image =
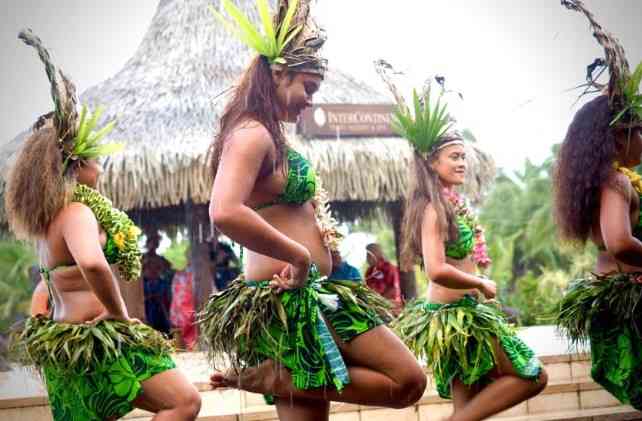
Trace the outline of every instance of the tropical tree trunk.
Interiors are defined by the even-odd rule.
[[[406,302],[417,297],[417,291],[416,280],[414,271],[407,272],[402,270],[400,265],[401,259],[400,255],[402,240],[402,225],[404,208],[401,202],[395,202],[387,207],[387,212],[392,224],[394,234],[396,257],[400,270],[400,285],[402,297]]]
[[[208,240],[210,229],[210,223],[206,205],[195,205],[190,200],[186,205],[186,220],[189,234],[190,246],[191,267],[193,272],[193,293],[195,310],[199,312],[212,291],[213,285],[213,279],[212,267],[210,259],[210,247]]]

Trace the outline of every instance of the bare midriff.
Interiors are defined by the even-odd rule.
[[[83,276],[78,266],[64,262],[72,262],[73,258],[67,247],[63,238],[59,233],[55,221],[50,229],[49,237],[45,246],[49,251],[50,257],[47,262],[48,268],[56,268],[50,274],[51,291],[53,289],[53,321],[68,323],[82,323],[93,319],[104,311],[104,307]],[[102,230],[100,234],[101,247],[105,246],[106,236]]]
[[[261,217],[282,234],[301,244],[311,253],[311,263],[315,264],[323,275],[329,275],[332,269],[331,257],[328,250],[324,244],[316,222],[315,212],[310,202],[300,205],[290,205],[278,204],[257,211]],[[271,280],[274,274],[279,274],[289,263],[272,258],[246,249],[245,274],[247,280]]]
[[[601,251],[598,255],[597,261],[595,267],[595,273],[600,274],[606,274],[618,272],[632,273],[633,272],[642,272],[642,267],[634,266],[626,264],[616,259],[607,251]]]
[[[427,301],[434,303],[440,303],[444,304],[454,302],[460,299],[466,294],[478,296],[479,292],[477,289],[454,289],[445,287],[434,282],[429,282],[428,289],[426,295]],[[470,255],[465,258],[460,260],[449,258],[445,259],[447,263],[464,272],[472,274],[476,274],[476,266]]]
[[[599,251],[596,263],[594,269],[594,273],[602,275],[619,272],[631,273],[636,272],[642,272],[642,267],[630,265],[616,259],[606,248],[601,233],[601,228],[598,220],[593,224],[591,241],[598,247]],[[639,217],[639,205],[636,200],[632,205],[630,216],[630,221],[637,221]],[[631,227],[632,231],[636,224],[632,223]]]
[[[66,268],[60,268],[54,271],[51,276],[54,292],[54,310],[53,319],[58,322],[75,323],[82,323],[93,319],[104,311],[104,307],[93,292],[76,265]]]

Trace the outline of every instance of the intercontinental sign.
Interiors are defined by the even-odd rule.
[[[391,122],[394,106],[387,104],[363,105],[335,104],[318,104],[304,110],[297,126],[297,132],[307,138],[332,137],[381,137],[396,136],[391,127]]]

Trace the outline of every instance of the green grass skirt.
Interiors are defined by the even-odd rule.
[[[638,410],[642,409],[642,285],[634,282],[633,277],[641,274],[618,273],[604,276],[592,274],[585,278],[575,280],[570,285],[560,303],[557,323],[561,332],[567,336],[573,344],[590,343],[592,365],[591,372],[592,378],[623,403],[631,405]]]
[[[12,360],[27,366],[33,365],[41,371],[47,387],[50,406],[55,421],[96,421],[114,417],[122,417],[133,409],[133,401],[142,393],[142,382],[164,371],[176,368],[169,354],[172,348],[163,336],[146,325],[125,323],[116,321],[102,321],[94,325],[59,323],[42,316],[36,316],[26,320],[23,326],[14,330],[10,347]]]
[[[242,276],[232,282],[228,288],[210,297],[198,319],[202,338],[208,346],[210,360],[215,367],[222,368],[232,367],[239,372],[247,367],[255,366],[267,359],[271,359],[290,370],[294,386],[299,389],[310,389],[324,387],[333,387],[340,391],[349,381],[347,369],[330,331],[334,330],[340,339],[345,342],[391,319],[388,302],[364,284],[352,281],[327,281],[313,265],[306,286],[276,294],[268,285],[268,281],[246,281]]]
[[[447,399],[451,399],[451,383],[456,378],[468,386],[480,382],[487,383],[492,380],[487,376],[497,363],[493,343],[496,338],[520,377],[537,380],[543,367],[532,351],[516,334],[514,330],[506,321],[501,311],[496,305],[489,303],[480,303],[472,296],[466,296],[459,300],[448,304],[431,303],[424,299],[419,299],[410,303],[393,323],[391,327],[418,358],[423,358],[432,371],[439,395]]]

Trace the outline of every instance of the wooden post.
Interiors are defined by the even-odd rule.
[[[207,206],[203,205],[195,205],[190,200],[185,204],[186,214],[186,219],[190,242],[190,248],[191,266],[193,273],[193,293],[195,309],[197,312],[201,310],[212,291],[214,281],[210,259],[210,247],[208,241],[210,234],[210,224]]]
[[[401,270],[401,260],[400,256],[402,237],[402,232],[401,232],[403,217],[403,205],[399,202],[395,202],[387,207],[387,211],[388,215],[391,220],[394,234],[397,261],[400,265],[400,286],[402,296],[405,302],[417,297],[417,289],[415,275],[414,271],[408,272]]]

